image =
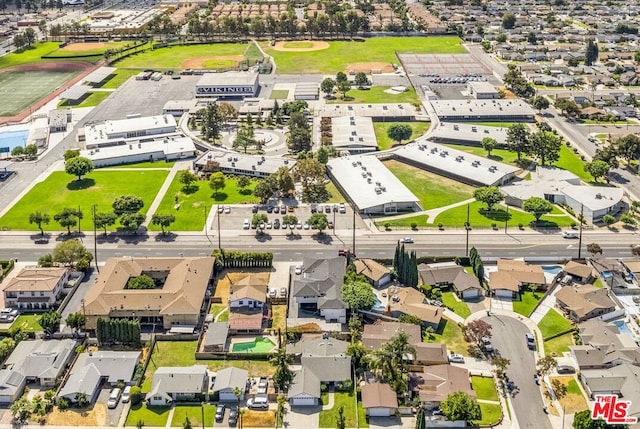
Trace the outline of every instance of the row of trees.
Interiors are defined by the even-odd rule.
[[[470,264],[474,274],[482,286],[484,283],[484,267],[483,262],[476,248],[472,247],[469,252],[469,258]]]
[[[139,347],[141,343],[140,337],[141,333],[140,324],[138,320],[98,318],[96,328],[96,334],[99,345],[108,345],[119,344],[130,345],[134,347]]]
[[[489,212],[493,211],[496,204],[497,204],[504,200],[504,196],[498,187],[491,186],[489,187],[481,187],[475,189],[473,195],[476,200],[486,204]],[[531,197],[523,202],[523,210],[530,213],[534,216],[536,222],[539,222],[542,216],[549,213],[553,210],[553,205],[547,200],[541,197]],[[470,225],[465,226],[470,227]]]
[[[563,140],[560,136],[550,131],[542,130],[532,133],[529,130],[524,124],[517,124],[510,126],[507,135],[507,149],[516,153],[519,160],[524,155],[529,155],[537,158],[542,166],[556,162],[559,158],[559,155]]]
[[[25,46],[30,47],[37,39],[34,28],[28,27],[22,32],[16,34],[13,39],[13,42],[17,49],[18,50],[22,50]]]
[[[223,249],[215,249],[212,255],[214,257],[221,263],[224,268],[263,268],[272,266],[273,256],[273,252],[253,252],[231,251],[227,251]]]
[[[417,287],[419,280],[417,265],[417,260],[415,251],[408,252],[405,248],[404,244],[398,242],[396,246],[393,262],[393,267],[399,282],[407,286]]]
[[[24,147],[24,148],[21,146],[17,146],[13,148],[11,152],[11,156],[16,157],[24,156],[28,158],[32,158],[36,156],[38,151],[37,146],[34,144],[29,144]]]

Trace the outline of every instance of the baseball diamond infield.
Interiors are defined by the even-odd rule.
[[[271,48],[277,51],[290,52],[306,52],[322,50],[327,49],[330,47],[329,43],[324,41],[279,41]]]

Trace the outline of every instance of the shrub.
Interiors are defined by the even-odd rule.
[[[411,222],[411,228],[412,230],[416,230],[417,228],[417,223],[413,222],[412,224]]]
[[[439,223],[438,226],[439,229],[442,230],[444,229],[444,225],[441,223]]]
[[[570,227],[573,229],[575,229],[577,225],[578,224],[574,221],[573,220],[570,224]]]
[[[65,410],[69,408],[69,402],[66,398],[60,397],[62,398],[58,398],[56,403],[58,407],[59,410]]]
[[[520,230],[524,229],[524,226],[521,222],[520,224],[519,222],[518,227]]]
[[[493,229],[497,229],[497,223],[492,223],[491,226]]]
[[[383,225],[385,229],[386,230],[390,230],[391,224],[389,222],[385,222]]]
[[[132,406],[136,405],[142,402],[143,396],[141,392],[141,388],[138,386],[134,386],[131,388],[130,395],[130,399]]]

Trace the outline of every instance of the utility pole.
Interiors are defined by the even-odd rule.
[[[207,215],[207,207],[205,204],[204,209],[204,215],[205,231],[205,235],[208,239],[208,232]]]
[[[352,243],[352,254],[355,258],[356,252],[356,233],[355,228],[356,222],[355,207],[356,206],[352,205],[351,206],[353,212],[352,225],[353,232]],[[335,229],[335,224],[334,227]]]
[[[583,230],[583,204],[581,204],[581,208],[579,222],[579,233],[578,254],[578,259],[581,259],[582,238]]]
[[[81,214],[81,209],[79,204],[78,209],[78,235],[80,235],[81,231],[81,227],[80,222],[81,224],[81,219],[82,215]]]
[[[221,245],[220,226],[220,216],[219,209],[217,215],[216,213],[217,225],[218,244],[218,249],[221,250]]]
[[[466,236],[465,256],[469,257],[469,241],[470,221],[470,204],[468,204],[467,207],[467,214],[465,226]]]
[[[93,215],[94,235],[94,260],[96,268],[96,269],[99,273],[98,261],[97,246],[97,238],[96,217],[96,205],[94,204],[92,208]]]

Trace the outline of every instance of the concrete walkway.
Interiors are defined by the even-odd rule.
[[[458,324],[460,323],[464,324],[466,320],[452,311],[446,308],[445,307],[443,315],[449,319],[450,320]]]
[[[335,403],[335,395],[333,386],[331,386],[330,388],[329,386],[328,397],[328,403],[322,405],[322,410],[329,410],[333,408]]]
[[[174,164],[160,189],[156,195],[155,199],[149,207],[147,211],[147,215],[145,220],[141,226],[147,227],[151,221],[151,218],[161,203],[166,193],[178,171],[186,169],[189,169],[191,165],[191,161],[179,161]]]
[[[448,210],[454,208],[472,203],[476,201],[474,197],[460,202],[437,208],[433,209],[391,216],[376,218],[375,221],[379,223],[381,222],[413,217],[423,215],[428,215],[427,224],[433,224],[437,216],[443,212]]]
[[[556,300],[555,295],[561,288],[556,285],[552,291],[541,301],[536,309],[529,317],[535,324],[539,323],[549,310],[554,308],[556,304]]]

